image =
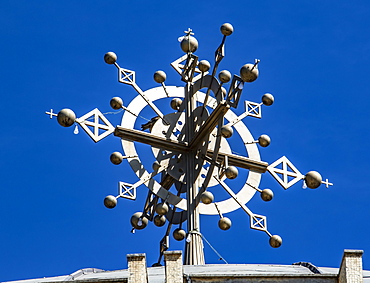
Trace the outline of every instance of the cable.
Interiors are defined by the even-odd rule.
[[[219,258],[219,260],[223,260],[227,265],[228,263],[217,251],[210,243],[205,237],[204,235],[200,233],[201,236],[210,247],[217,255]]]

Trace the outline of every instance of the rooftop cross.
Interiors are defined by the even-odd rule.
[[[268,135],[261,135],[256,141],[242,120],[246,117],[262,118],[261,106],[271,106],[274,102],[274,96],[268,93],[263,95],[261,104],[245,100],[246,111],[240,115],[234,113],[233,108],[237,108],[244,88],[259,77],[258,60],[241,66],[239,75],[232,75],[228,70],[223,70],[216,76],[218,65],[224,57],[225,39],[233,33],[232,24],[223,24],[220,29],[223,36],[221,44],[216,50],[212,74],[208,73],[212,65],[206,60],[198,61],[198,57],[192,53],[198,49],[198,43],[190,27],[185,33],[180,44],[182,50],[185,54],[171,64],[178,73],[184,83],[183,87],[165,86],[166,74],[162,71],[155,72],[153,80],[161,86],[144,91],[136,84],[135,71],[122,68],[117,64],[117,55],[111,51],[104,55],[105,62],[117,68],[120,83],[131,85],[138,93],[127,106],[123,106],[123,100],[118,97],[111,98],[110,106],[116,110],[124,110],[121,125],[114,127],[97,108],[78,118],[71,109],[63,109],[57,114],[46,112],[50,117],[57,116],[58,123],[67,128],[76,123],[96,142],[112,134],[121,139],[124,155],[119,152],[113,152],[110,158],[113,164],[118,165],[125,159],[139,179],[135,184],[119,182],[117,196],[109,195],[103,200],[106,208],[114,208],[119,198],[135,200],[138,193],[137,187],[144,185],[149,189],[142,209],[132,215],[130,221],[134,231],[143,229],[151,222],[160,227],[167,224],[164,235],[159,244],[159,257],[156,265],[160,264],[163,254],[170,246],[170,237],[171,230],[174,239],[180,241],[185,240],[185,264],[194,265],[204,264],[203,241],[200,222],[200,214],[219,216],[218,227],[223,230],[231,229],[232,221],[223,215],[240,208],[248,214],[250,228],[264,232],[268,235],[270,245],[277,249],[282,243],[281,237],[270,233],[267,229],[267,217],[251,211],[246,205],[256,192],[261,196],[262,200],[269,201],[274,197],[272,190],[259,188],[262,174],[268,171],[285,190],[303,179],[308,188],[316,188],[322,184],[331,185],[328,180],[324,181],[318,172],[311,171],[304,175],[284,156],[270,164],[261,160],[258,146],[265,147],[272,141]],[[229,180],[237,178],[240,170],[247,170],[247,177],[241,189],[234,188]],[[235,139],[243,148],[243,154],[235,154],[228,139]],[[153,112],[153,117],[149,119],[143,118],[143,110],[147,105]],[[219,200],[217,194],[221,188],[231,197],[225,200]],[[162,110],[164,103],[169,103],[174,112],[167,114]],[[147,151],[142,152],[138,143],[150,146],[152,155],[148,155]],[[148,169],[142,161],[152,161],[152,166]]]

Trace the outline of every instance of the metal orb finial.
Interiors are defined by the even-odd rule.
[[[218,76],[221,82],[224,83],[228,83],[230,81],[231,77],[231,73],[227,70],[222,70],[219,74]]]
[[[180,44],[181,48],[185,53],[194,52],[198,49],[198,42],[196,38],[192,36],[188,35],[186,36],[184,36]]]
[[[207,72],[210,68],[211,67],[210,63],[206,60],[202,60],[198,63],[198,67],[200,71],[204,73],[205,72]]]
[[[156,213],[160,215],[164,215],[167,214],[167,213],[169,209],[169,208],[167,204],[163,202],[164,203],[159,203],[157,204],[155,209]]]
[[[258,139],[258,142],[260,146],[265,147],[269,146],[271,142],[271,140],[269,136],[265,134],[261,135]]]
[[[173,231],[173,236],[175,240],[180,241],[184,240],[186,236],[186,231],[180,228],[178,228]]]
[[[121,163],[123,159],[123,155],[119,152],[113,152],[110,156],[110,160],[114,165],[118,165],[121,164]]]
[[[272,190],[268,189],[264,189],[263,191],[262,189],[261,196],[262,200],[266,201],[267,202],[272,200],[274,195]]]
[[[161,83],[165,82],[166,78],[166,73],[163,71],[159,70],[154,73],[154,78],[155,82],[160,83]]]
[[[229,179],[235,179],[238,175],[238,169],[234,166],[230,166],[226,168],[225,172],[225,176]]]
[[[142,217],[143,212],[137,212],[133,214],[130,220],[132,227],[138,230],[144,229],[147,225],[148,223],[148,219],[144,217]]]
[[[229,23],[224,23],[220,28],[222,34],[226,36],[228,36],[232,34],[234,30],[233,26]]]
[[[271,106],[274,102],[274,97],[273,95],[269,93],[265,93],[262,97],[262,101],[264,105],[269,106]]]
[[[117,201],[116,197],[113,196],[113,195],[110,195],[106,196],[104,200],[104,204],[107,208],[111,209],[113,208],[117,205]]]
[[[225,138],[230,138],[233,134],[233,128],[231,126],[225,125],[223,127],[222,125],[221,131],[221,135]]]
[[[201,198],[202,203],[207,204],[209,204],[213,202],[214,200],[214,196],[211,192],[207,191],[206,191],[202,193]]]
[[[243,81],[246,82],[251,82],[255,81],[258,77],[259,73],[257,66],[257,64],[245,64],[240,70],[240,74]]]
[[[70,109],[65,108],[67,109],[62,109],[57,115],[57,120],[60,125],[64,127],[69,127],[73,125],[75,123],[76,117],[75,113]]]
[[[321,185],[322,181],[322,178],[320,174],[316,171],[311,171],[306,174],[304,179],[307,186],[308,187],[312,189],[316,189],[317,188]]]
[[[218,224],[219,228],[222,230],[227,230],[231,228],[232,223],[230,219],[226,217],[223,217],[219,219]]]
[[[110,101],[110,106],[115,110],[121,109],[123,105],[123,100],[119,97],[113,97]]]
[[[104,56],[104,61],[108,64],[114,64],[117,60],[117,55],[113,52],[107,52]]]
[[[179,98],[173,98],[170,103],[171,108],[175,110],[178,110],[182,103],[182,100]]]
[[[165,216],[161,215],[156,215],[153,220],[154,224],[158,227],[161,227],[165,225],[166,221],[166,220]]]
[[[271,247],[276,248],[280,247],[282,244],[282,238],[278,235],[274,235],[270,237],[269,242]]]

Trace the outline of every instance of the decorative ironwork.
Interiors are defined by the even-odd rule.
[[[220,215],[218,226],[225,231],[231,227],[231,220],[223,215],[241,207],[250,217],[250,228],[265,232],[270,238],[270,245],[275,248],[283,244],[280,236],[271,234],[267,229],[267,217],[255,214],[245,205],[258,191],[264,201],[270,201],[273,197],[273,192],[269,189],[259,189],[261,175],[267,171],[274,177],[283,188],[287,189],[300,180],[304,180],[304,185],[310,188],[317,188],[320,184],[333,185],[327,180],[323,181],[319,172],[311,171],[303,176],[285,156],[270,164],[261,160],[258,146],[267,147],[271,141],[267,135],[261,135],[256,141],[242,120],[246,117],[262,118],[261,105],[269,106],[273,104],[275,98],[269,93],[263,94],[261,103],[245,101],[245,112],[238,116],[230,108],[236,108],[246,85],[256,80],[259,75],[258,65],[260,60],[241,66],[240,76],[234,75],[232,79],[229,71],[223,70],[216,76],[218,67],[225,55],[225,38],[233,33],[232,24],[224,24],[220,27],[223,38],[215,53],[215,60],[211,76],[209,72],[211,65],[206,59],[199,61],[197,56],[193,54],[198,48],[198,41],[193,37],[194,33],[189,29],[179,38],[181,49],[186,53],[171,64],[185,83],[185,87],[165,86],[166,74],[162,71],[157,71],[154,75],[154,80],[161,85],[144,91],[135,83],[135,72],[119,67],[115,53],[109,51],[104,57],[105,63],[116,66],[120,83],[131,85],[139,94],[125,107],[120,97],[113,97],[110,102],[113,109],[124,110],[121,125],[114,127],[97,108],[78,119],[71,109],[63,109],[57,115],[52,111],[45,113],[52,118],[56,116],[59,123],[66,128],[76,123],[80,125],[96,143],[111,134],[120,138],[125,155],[115,151],[110,157],[113,164],[117,165],[126,159],[139,179],[134,185],[119,181],[118,196],[108,196],[103,200],[106,208],[115,208],[118,198],[136,199],[137,188],[144,184],[149,190],[143,210],[132,215],[131,219],[132,231],[144,229],[150,220],[158,227],[168,224],[165,233],[159,244],[159,265],[164,251],[170,247],[170,234],[173,229],[173,237],[179,241],[185,239],[185,264],[205,264],[199,214]],[[233,152],[228,140],[233,134],[235,130],[245,147],[245,156]],[[238,170],[248,170],[247,178],[242,188],[238,190],[230,187],[228,179],[238,178]],[[138,129],[138,120],[142,120],[143,110],[148,105],[156,114]],[[212,191],[216,192],[215,187],[222,187],[231,197],[222,201],[216,201]],[[141,156],[137,143],[150,145],[153,156]],[[167,114],[162,113],[159,102],[168,101],[175,112]],[[152,168],[145,168],[142,158],[153,160]],[[223,87],[231,81],[228,91]],[[187,224],[186,232],[182,225],[186,220]]]

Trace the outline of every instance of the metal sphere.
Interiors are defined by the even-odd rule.
[[[202,203],[207,204],[209,204],[213,202],[214,200],[214,196],[211,192],[207,191],[206,191],[202,193],[201,198]]]
[[[159,70],[160,71],[156,71],[154,74],[154,78],[155,82],[159,83],[163,83],[166,79],[166,73],[163,71]]]
[[[170,105],[172,109],[177,110],[178,110],[182,103],[182,100],[179,98],[173,98],[171,101]]]
[[[235,179],[238,175],[238,169],[234,166],[230,166],[226,168],[225,172],[225,176],[229,179]]]
[[[274,195],[272,190],[268,189],[264,189],[263,191],[262,189],[261,196],[262,200],[267,201],[265,202],[270,201],[272,200]]]
[[[230,219],[226,217],[222,217],[220,220],[219,218],[218,225],[221,230],[226,230],[230,229],[230,228],[232,224],[231,220]]]
[[[281,246],[282,244],[282,238],[278,235],[274,235],[270,237],[269,242],[270,246],[274,248],[277,248]]]
[[[230,138],[233,134],[233,130],[231,126],[224,125],[223,127],[222,125],[221,131],[221,135],[225,138]]]
[[[109,195],[105,197],[104,202],[105,207],[109,208],[110,209],[114,208],[117,204],[117,199],[113,195]]]
[[[168,212],[169,208],[167,204],[165,203],[158,203],[156,206],[155,210],[157,214],[161,215],[165,215]]]
[[[69,127],[73,125],[75,123],[76,117],[75,113],[70,109],[69,109],[65,108],[67,109],[63,109],[58,113],[57,118],[57,120],[60,125],[64,127]]]
[[[209,62],[206,60],[201,60],[198,64],[198,68],[202,73],[203,71],[203,73],[208,71],[209,70],[211,66]]]
[[[232,25],[229,23],[224,23],[221,27],[220,29],[222,34],[226,36],[228,36],[232,34],[234,30]]]
[[[113,152],[110,156],[110,160],[113,164],[118,165],[122,162],[123,158],[122,154],[119,152]]]
[[[260,146],[265,147],[269,146],[271,142],[271,140],[269,136],[265,134],[261,135],[258,139],[258,142]]]
[[[245,64],[240,70],[240,74],[243,81],[246,82],[251,82],[255,81],[258,77],[259,73],[257,66],[256,66],[253,64]]]
[[[182,229],[178,228],[173,231],[173,235],[174,239],[178,241],[183,241],[181,240],[185,239],[186,235],[186,231]]]
[[[318,188],[321,185],[322,179],[321,175],[316,171],[311,171],[306,174],[304,179],[307,186],[308,187],[312,189]]]
[[[108,64],[114,64],[117,60],[117,55],[113,52],[107,52],[104,56],[104,61]]]
[[[224,83],[228,83],[230,81],[231,77],[231,73],[229,71],[225,70],[224,70],[220,72],[218,76],[221,82]]]
[[[157,215],[155,216],[153,221],[156,226],[161,227],[162,227],[164,224],[165,226],[166,220],[165,216],[161,215]]]
[[[121,109],[123,105],[123,102],[121,98],[119,97],[113,97],[110,101],[110,106],[115,110]]]
[[[273,95],[269,93],[265,93],[262,97],[262,101],[264,105],[269,106],[271,106],[274,102],[274,97]]]
[[[184,37],[180,44],[181,48],[185,53],[194,52],[197,50],[198,46],[198,42],[196,38],[192,36],[184,36]]]
[[[147,225],[148,223],[148,219],[144,217],[142,217],[143,213],[141,212],[137,212],[133,214],[130,220],[132,227],[138,230],[144,229]]]

